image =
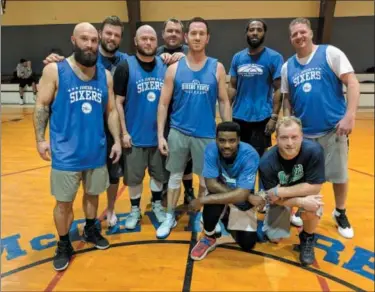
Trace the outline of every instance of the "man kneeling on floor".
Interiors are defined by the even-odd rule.
[[[282,238],[286,238],[290,236],[290,211],[292,207],[300,207],[303,211],[301,215],[303,222],[303,231],[299,234],[300,242],[300,262],[304,265],[308,265],[312,264],[315,258],[314,249],[314,244],[315,238],[314,233],[322,214],[321,187],[325,180],[325,165],[323,148],[317,143],[313,141],[303,139],[302,127],[301,122],[298,118],[292,117],[284,117],[278,123],[276,127],[276,134],[277,144],[265,153],[260,161],[259,170],[260,178],[266,191],[267,199],[270,204],[266,212],[263,228],[267,237],[271,242],[278,243]]]
[[[220,219],[241,248],[246,251],[250,251],[255,245],[257,238],[257,223],[256,208],[263,208],[265,201],[262,197],[251,194],[254,189],[256,174],[259,164],[259,155],[253,147],[246,143],[240,142],[240,127],[237,123],[231,122],[223,122],[217,126],[216,135],[216,141],[207,145],[204,155],[204,162],[203,175],[209,195],[194,200],[190,203],[190,207],[195,210],[199,210],[203,207],[204,236],[200,239],[191,252],[191,258],[195,260],[201,260],[211,251],[216,248],[217,242],[215,235],[215,227]]]

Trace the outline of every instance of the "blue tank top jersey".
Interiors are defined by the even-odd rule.
[[[303,131],[306,136],[317,136],[322,135],[334,129],[337,124],[343,117],[346,111],[346,101],[343,92],[343,86],[341,80],[337,77],[328,64],[326,56],[327,45],[320,45],[317,49],[314,56],[308,64],[302,66],[297,60],[295,55],[288,60],[287,67],[287,71],[290,97],[295,116],[301,119],[303,127]]]
[[[208,57],[205,64],[201,70],[197,71],[191,70],[187,65],[186,58],[182,58],[179,62],[175,76],[173,97],[172,98],[171,128],[174,128],[186,135],[202,138],[215,138],[215,131],[216,125],[215,121],[216,109],[216,104],[218,96],[218,84],[216,76],[217,66],[217,59]]]
[[[111,76],[112,74],[113,76],[116,69],[118,64],[122,61],[127,59],[128,57],[129,56],[125,53],[121,53],[123,52],[116,51],[113,57],[107,57],[103,56],[99,51],[98,54],[98,63],[104,66],[104,68],[111,72]]]
[[[103,118],[108,100],[108,92],[105,68],[100,65],[96,66],[96,73],[93,79],[89,81],[83,81],[79,79],[69,64],[67,60],[57,63],[58,69],[58,89],[57,94],[51,106],[50,128],[50,132],[52,163],[52,168],[65,171],[82,171],[96,168],[104,166],[106,162],[106,139],[104,131],[104,123]]]
[[[161,91],[164,81],[164,77],[167,67],[159,57],[156,57],[156,64],[152,72],[145,71],[138,62],[135,56],[130,56],[127,60],[129,67],[129,76],[125,103],[124,104],[124,109],[126,126],[129,133],[132,138],[132,145],[139,147],[154,147],[158,145],[157,132],[157,110]]]

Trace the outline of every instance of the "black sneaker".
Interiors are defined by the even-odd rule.
[[[338,227],[338,230],[339,234],[346,238],[353,238],[354,234],[353,228],[351,226],[347,217],[346,212],[345,210],[339,212],[335,210],[334,209],[333,216],[334,220]]]
[[[55,270],[57,271],[61,271],[65,270],[68,266],[71,258],[74,252],[74,250],[70,242],[60,241],[57,242],[57,247],[53,261],[53,265]]]
[[[186,189],[184,193],[184,204],[187,205],[193,200],[195,199],[194,193],[194,189],[192,188],[188,189]]]
[[[300,261],[302,265],[310,265],[314,262],[315,258],[314,246],[315,242],[315,234],[309,235],[303,231],[299,234],[300,242]]]
[[[83,241],[93,243],[97,249],[101,249],[102,250],[107,249],[110,245],[107,239],[102,236],[100,232],[96,227],[95,225],[88,229],[85,227],[83,231],[83,236],[82,234]]]

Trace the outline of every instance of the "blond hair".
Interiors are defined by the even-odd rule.
[[[291,27],[297,24],[304,24],[311,30],[312,30],[311,25],[311,23],[309,19],[305,18],[297,18],[293,20],[292,20],[290,24],[289,25],[289,30],[291,30]]]
[[[282,126],[287,127],[292,125],[293,123],[298,125],[302,133],[302,123],[300,119],[294,116],[286,116],[284,117],[283,117],[277,122],[276,127],[276,134],[277,136],[279,132],[279,128]]]

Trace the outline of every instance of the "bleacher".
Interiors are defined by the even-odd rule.
[[[360,90],[361,94],[359,106],[361,108],[374,108],[375,95],[374,94],[375,90],[374,86],[375,86],[374,80],[375,82],[374,74],[357,74],[357,77],[360,83]],[[1,104],[5,105],[6,104],[19,104],[19,89],[18,84],[1,84]],[[27,87],[25,90],[24,99],[26,104],[34,104],[33,95],[31,87]],[[230,77],[227,75],[227,84],[229,81]]]

